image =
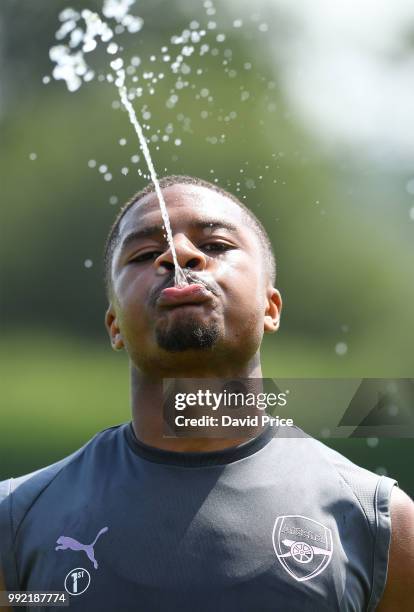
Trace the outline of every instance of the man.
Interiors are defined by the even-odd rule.
[[[166,177],[161,183],[172,227],[178,263],[185,272],[190,286],[174,288],[174,259],[164,235],[160,210],[152,185],[136,195],[118,217],[108,237],[105,260],[109,306],[104,319],[113,349],[128,352],[131,376],[132,422],[104,430],[71,456],[34,473],[2,483],[3,501],[0,507],[0,543],[5,584],[9,590],[67,590],[73,611],[158,611],[239,612],[353,610],[409,611],[414,605],[414,504],[392,479],[363,470],[314,439],[295,433],[284,436],[267,428],[250,439],[179,438],[163,437],[162,380],[167,378],[256,379],[261,378],[260,349],[263,333],[275,332],[279,325],[282,300],[275,287],[275,264],[267,233],[255,217],[235,198],[211,184],[187,177]]]

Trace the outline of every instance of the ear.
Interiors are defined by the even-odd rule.
[[[121,332],[118,323],[117,317],[114,308],[111,302],[105,314],[105,325],[108,332],[109,338],[110,336],[111,345],[114,350],[121,350],[124,348],[124,344]]]
[[[264,320],[264,332],[272,333],[278,330],[280,323],[280,318],[282,306],[282,299],[280,294],[278,290],[271,286],[268,290],[266,298],[266,304]]]

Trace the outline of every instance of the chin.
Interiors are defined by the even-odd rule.
[[[188,316],[170,323],[167,328],[158,328],[156,331],[156,340],[159,347],[170,352],[182,352],[188,350],[204,350],[213,348],[218,341],[220,336],[220,332],[219,327],[216,321],[203,321],[198,318]]]

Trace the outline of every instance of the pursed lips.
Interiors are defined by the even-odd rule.
[[[174,307],[186,305],[196,305],[201,304],[207,301],[211,301],[213,297],[212,292],[208,290],[205,286],[198,283],[194,283],[183,287],[168,287],[162,290],[155,304],[160,307]]]
[[[195,294],[191,296],[191,302],[188,295],[183,303],[201,303],[203,301],[213,300],[216,297],[220,297],[220,287],[213,280],[200,278],[194,272],[185,270],[185,274],[190,288],[197,286],[197,293],[200,292],[197,298],[197,302],[195,300]],[[164,289],[177,289],[174,285],[174,274],[172,273],[169,277],[165,279],[163,283],[153,288],[149,296],[149,304],[153,307],[158,307],[158,303],[163,293],[165,299]]]

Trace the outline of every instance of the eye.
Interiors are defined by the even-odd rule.
[[[139,254],[135,257],[131,259],[130,259],[128,263],[142,263],[148,261],[153,261],[162,253],[159,251],[150,251]]]
[[[206,251],[208,253],[212,253],[216,252],[217,253],[224,252],[233,248],[235,248],[233,246],[227,243],[219,242],[211,242],[200,246],[199,248],[202,250]]]

